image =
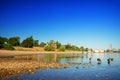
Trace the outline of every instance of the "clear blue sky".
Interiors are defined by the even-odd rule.
[[[58,40],[59,41],[63,44],[71,43],[71,44],[79,46],[84,46],[89,48],[100,49],[105,49],[109,48],[110,43],[115,48],[120,48],[120,0],[0,0],[0,36],[1,36],[7,37],[20,36],[22,40],[32,35],[36,40],[37,38],[40,42],[42,41],[47,42],[52,39],[56,41]]]

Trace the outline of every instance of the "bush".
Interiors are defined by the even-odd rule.
[[[0,49],[4,47],[3,44],[0,44]]]
[[[13,46],[10,44],[4,44],[3,47],[4,45],[4,49],[9,50],[14,50]]]
[[[44,50],[47,51],[51,51],[51,49],[49,45],[48,45],[44,47]]]
[[[60,46],[59,50],[61,51],[65,51],[65,46]]]

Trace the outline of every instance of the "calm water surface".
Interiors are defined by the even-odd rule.
[[[51,54],[37,55],[37,56],[33,58],[27,56],[27,60],[31,59],[34,60],[40,60],[50,62],[68,63],[66,64],[70,65],[66,68],[51,69],[41,70],[35,70],[35,73],[33,74],[24,74],[16,75],[12,77],[5,79],[6,80],[16,80],[17,77],[20,80],[120,80],[120,53],[87,53],[89,54],[86,53],[82,54]],[[98,64],[98,63],[97,59],[100,58],[101,60],[101,64]],[[110,63],[108,63],[108,60],[106,60],[110,58],[114,60],[110,60]],[[20,56],[16,56],[18,60],[18,58]],[[22,57],[19,58],[22,59]]]

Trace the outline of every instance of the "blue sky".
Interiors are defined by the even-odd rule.
[[[113,48],[120,48],[120,1],[118,0],[0,0],[0,36],[9,37],[7,38],[14,36],[20,36],[22,40],[32,35],[36,40],[37,38],[40,42],[42,41],[47,42],[52,39],[56,41],[60,41],[63,44],[71,43],[71,44],[79,46],[84,46],[89,48],[100,49],[105,49],[109,48],[109,45],[112,44]]]

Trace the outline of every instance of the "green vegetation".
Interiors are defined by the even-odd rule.
[[[47,43],[43,42],[42,41],[39,45],[39,40],[35,40],[32,36],[28,37],[25,39],[20,43],[20,37],[17,36],[8,38],[4,37],[1,37],[0,35],[0,49],[12,50],[16,49],[14,50],[19,50],[23,51],[21,50],[30,51],[79,51],[83,53],[85,52],[89,53],[87,52],[94,52],[94,50],[92,49],[86,48],[83,46],[78,47],[78,46],[73,45],[69,43],[64,45],[62,44],[58,41],[51,40],[48,42]],[[120,53],[120,49],[116,50],[118,49],[114,49],[110,50],[108,49],[104,51],[109,53],[110,52],[116,52]]]
[[[3,47],[4,45],[4,49],[9,50],[14,50],[13,46],[10,44],[4,44]]]
[[[18,37],[11,37],[10,39],[9,37],[8,43],[12,45],[13,46],[19,46],[20,44],[20,38]]]
[[[63,46],[60,46],[59,50],[61,51],[65,51],[65,46],[61,45]]]
[[[32,36],[28,37],[25,39],[20,43],[20,37],[17,36],[8,38],[4,37],[0,37],[0,49],[14,50],[14,46],[20,47],[31,48],[35,46],[35,47],[39,47],[35,49],[38,49],[40,46],[41,50],[42,50],[42,49],[46,51],[79,51],[83,52],[94,51],[92,49],[84,48],[83,46],[79,47],[71,44],[69,43],[65,45],[62,44],[58,41],[51,40],[48,42],[47,43],[43,42],[42,41],[39,45],[39,40],[35,40]],[[15,48],[16,50],[16,47]]]
[[[85,52],[88,52],[89,49],[87,48],[85,48]]]
[[[49,45],[46,45],[44,49],[46,51],[51,51],[51,49]]]
[[[58,50],[61,46],[61,43],[57,41],[56,43],[56,47]]]
[[[33,42],[33,46],[39,46],[39,40],[34,40]]]
[[[65,47],[67,50],[71,50],[71,46],[72,47],[70,43],[69,42],[66,46],[65,44]]]
[[[82,45],[80,48],[80,51],[82,51],[82,54],[85,50],[85,49]]]
[[[31,48],[33,47],[33,37],[31,36],[29,37],[24,40],[23,41],[21,44],[22,47],[26,47]]]
[[[46,44],[47,43],[41,42],[39,46],[42,47],[44,47]]]
[[[50,42],[48,42],[44,49],[46,51],[55,51],[56,49],[56,45],[54,40],[50,40]]]
[[[4,48],[4,44],[7,43],[8,43],[8,39],[4,37],[0,37],[0,49],[3,48]]]

